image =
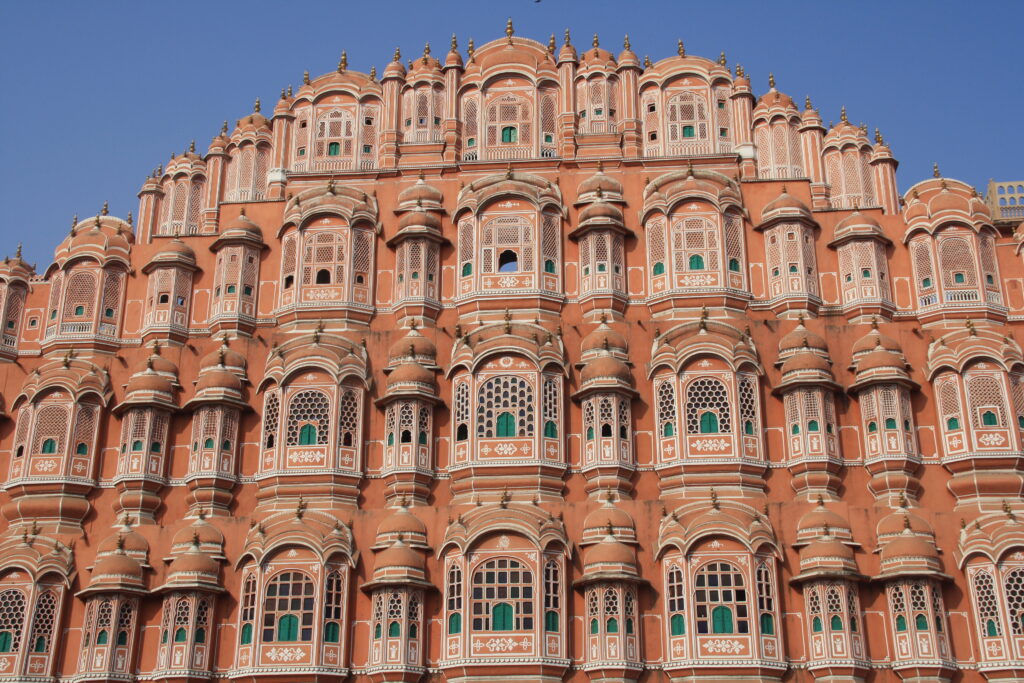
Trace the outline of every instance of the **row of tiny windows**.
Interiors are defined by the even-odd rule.
[[[1014,193],[1014,185],[1008,185],[1006,186],[999,186],[997,189],[997,193],[999,194]],[[1020,194],[1024,194],[1024,185],[1016,185],[1016,193]]]
[[[749,626],[746,616],[746,607],[738,604],[735,608],[740,611],[739,618],[734,621],[734,616],[731,607],[720,605],[711,609],[710,620],[704,612],[698,614],[697,628],[699,634],[744,634],[749,633]],[[670,635],[675,636],[681,636],[686,634],[686,623],[684,615],[678,613],[672,615],[670,619]],[[774,616],[768,613],[761,613],[759,623],[761,635],[774,635]]]
[[[706,269],[706,263],[704,257],[699,254],[691,254],[687,260],[688,270],[695,271],[701,271]],[[732,272],[741,272],[741,267],[739,259],[731,257],[728,261],[728,270]],[[659,261],[654,263],[652,270],[652,274],[656,276],[665,274],[666,270],[664,262]],[[777,270],[774,274],[778,275]]]
[[[518,436],[518,427],[515,416],[509,412],[503,412],[498,415],[495,424],[495,437],[502,438],[513,438]],[[558,430],[555,422],[549,420],[544,423],[543,434],[544,438],[558,438]],[[456,441],[464,441],[468,439],[468,425],[464,423],[458,425],[456,432]]]
[[[86,309],[84,305],[79,305],[74,308],[73,315],[76,316],[86,316]],[[112,308],[107,308],[104,312],[104,318],[113,318],[115,314],[115,310]],[[57,309],[52,309],[50,313],[50,319],[55,320],[58,313]]]
[[[955,272],[953,275],[954,284],[966,284],[966,274],[963,272]],[[921,280],[922,289],[928,289],[932,287],[933,281],[931,277],[926,277]],[[985,276],[985,280],[988,285],[994,285],[994,275],[988,272]]]
[[[710,411],[705,411],[699,415],[699,433],[704,434],[710,434],[719,433],[719,423],[717,414]],[[671,437],[675,435],[675,426],[673,422],[667,420],[662,427],[662,437]],[[754,421],[746,420],[743,425],[743,432],[747,435],[754,435]]]

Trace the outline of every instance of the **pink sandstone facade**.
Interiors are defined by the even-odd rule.
[[[477,48],[389,63],[380,76],[338,69],[283,92],[272,113],[256,110],[216,136],[204,155],[190,148],[145,179],[136,220],[101,214],[76,222],[44,271],[13,256],[0,265],[0,464],[4,529],[0,538],[0,681],[869,681],[1019,681],[1024,674],[1024,395],[1022,254],[1012,229],[998,227],[973,187],[936,173],[899,195],[890,147],[843,117],[833,126],[774,87],[757,96],[741,68],[679,52],[654,63],[625,50],[540,43],[514,35],[510,23],[505,36]]]

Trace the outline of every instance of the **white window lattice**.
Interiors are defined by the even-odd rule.
[[[532,437],[534,433],[534,409],[533,388],[525,378],[512,375],[493,377],[483,383],[478,390],[477,419],[477,433],[479,437],[490,438],[496,435],[496,421],[499,414],[510,411],[515,419],[516,437]]]
[[[709,411],[716,416],[719,432],[726,433],[731,432],[731,409],[728,392],[724,383],[714,378],[702,377],[688,383],[686,391],[686,414],[687,434],[700,434],[700,425],[701,415]]]
[[[299,434],[304,425],[311,424],[316,427],[317,444],[324,445],[328,444],[330,419],[330,402],[328,398],[323,392],[314,390],[306,390],[296,393],[289,402],[286,442],[288,446],[299,445]]]

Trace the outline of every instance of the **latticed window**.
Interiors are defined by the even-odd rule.
[[[709,126],[706,100],[699,93],[685,92],[674,96],[669,99],[666,106],[667,114],[666,118],[667,138],[669,144],[680,142],[707,142],[709,138]]]
[[[662,221],[656,220],[651,222],[647,227],[648,259],[651,269],[651,274],[654,276],[664,275],[666,271],[666,262],[667,256],[665,240],[665,226]]]
[[[456,385],[455,392],[454,409],[456,428],[456,441],[463,441],[468,439],[469,433],[470,407],[469,405],[470,393],[468,382],[461,382]]]
[[[330,414],[330,403],[328,398],[323,392],[314,390],[304,390],[295,394],[289,402],[286,444],[290,446],[301,445],[327,445],[329,436]]]
[[[970,288],[977,287],[977,267],[972,245],[966,238],[958,237],[946,237],[939,240],[938,253],[943,287],[952,289],[969,287]]]
[[[774,635],[775,629],[774,616],[775,612],[774,585],[772,573],[765,562],[760,562],[756,571],[756,581],[760,631],[761,635]]]
[[[740,374],[738,384],[740,417],[742,421],[742,432],[746,435],[754,435],[759,432],[760,424],[758,412],[757,381],[755,377],[750,375]]]
[[[512,94],[505,94],[490,102],[487,107],[486,118],[486,125],[487,145],[492,146],[501,143],[519,143],[525,145],[530,145],[532,141],[531,123],[533,119],[531,103],[527,100]]]
[[[728,562],[712,562],[703,566],[695,575],[694,605],[696,626],[698,634],[745,634],[750,632],[748,608],[748,598],[742,573]]]
[[[677,417],[674,382],[671,380],[663,380],[657,387],[657,402],[658,408],[659,430],[661,436],[666,437],[674,436]]]
[[[308,642],[312,640],[315,606],[315,585],[312,579],[303,572],[294,571],[280,573],[270,580],[266,587],[263,612],[262,642]]]
[[[339,444],[344,447],[352,447],[358,443],[358,431],[360,415],[360,409],[359,396],[354,389],[343,389],[339,404]]]
[[[462,571],[460,565],[452,564],[449,568],[447,576],[446,595],[446,608],[448,613],[447,632],[451,636],[462,632],[462,608],[463,604],[462,581]]]
[[[20,652],[25,623],[26,601],[24,592],[19,589],[8,589],[0,592],[0,653]]]
[[[957,430],[962,428],[962,412],[958,382],[952,374],[947,373],[935,381],[936,391],[942,424],[948,430]]]
[[[33,615],[32,631],[30,638],[31,653],[50,653],[58,616],[57,611],[59,602],[56,591],[51,589],[43,591],[38,595]]]
[[[533,226],[527,218],[522,216],[499,216],[484,222],[482,232],[482,254],[481,273],[507,272],[535,272]]]
[[[545,564],[544,573],[544,617],[545,631],[554,632],[559,632],[560,589],[560,569],[556,560],[550,560]]]
[[[810,618],[811,631],[814,633],[821,633],[824,629],[822,615],[822,607],[820,591],[820,587],[816,585],[809,588],[806,597],[806,601],[807,613]]]
[[[667,586],[670,635],[675,636],[684,635],[686,631],[685,606],[685,595],[684,574],[678,566],[672,565],[668,571]]]
[[[344,581],[340,571],[334,570],[328,574],[325,586],[324,619],[324,641],[330,643],[336,643],[340,641],[341,626],[343,617],[344,593]]]
[[[710,219],[703,217],[687,217],[674,223],[672,229],[674,270],[678,273],[690,271],[717,271],[719,267],[719,227]]]
[[[534,433],[534,395],[533,388],[525,378],[512,375],[506,375],[492,378],[483,383],[478,390],[477,417],[477,436],[487,438],[498,436],[511,437],[532,437]]]
[[[334,157],[343,156],[350,159],[353,153],[354,137],[354,123],[352,113],[346,110],[332,110],[318,117],[316,125],[314,148],[317,157]]]
[[[1003,580],[1006,606],[1011,632],[1016,636],[1024,635],[1024,567],[1017,567],[1006,573]]]
[[[517,560],[509,558],[497,558],[486,562],[473,574],[472,597],[472,626],[474,631],[528,631],[534,628],[534,574],[523,564]]]
[[[686,410],[687,434],[731,432],[730,406],[728,392],[723,382],[717,379],[704,377],[694,380],[687,385],[686,396]]]
[[[245,645],[252,643],[256,605],[256,578],[254,574],[249,574],[244,581],[240,603],[240,619],[241,623],[240,636],[240,644]]]
[[[975,428],[982,427],[1007,427],[1006,413],[1007,415],[1005,396],[1001,382],[995,377],[988,375],[979,375],[969,373],[965,383],[972,423]]]
[[[560,383],[558,379],[549,377],[544,380],[543,393],[543,435],[548,438],[556,438],[558,435],[560,392]]]
[[[263,434],[263,447],[269,449],[275,446],[279,426],[280,410],[280,398],[276,391],[267,395],[265,400],[263,417],[264,421]]]
[[[973,586],[975,597],[977,614],[979,621],[979,633],[984,636],[994,637],[1002,635],[1002,627],[1000,615],[1000,608],[995,588],[995,584],[991,573],[984,571],[980,571],[973,577]],[[1015,633],[1020,633],[1019,626]]]

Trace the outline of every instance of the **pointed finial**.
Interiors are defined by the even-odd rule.
[[[105,216],[109,215],[109,209],[108,202],[105,200],[101,209],[100,215]]]
[[[715,489],[711,487],[710,494],[712,508],[716,510],[720,510],[720,505],[717,493]]]
[[[564,30],[564,45],[569,46],[571,46],[570,31],[569,27]]]
[[[222,136],[226,136],[228,132],[228,121],[224,120],[222,124],[222,127],[220,133]]]
[[[458,44],[457,43],[457,36],[453,33],[451,37],[450,44],[450,51],[457,51]]]
[[[677,39],[677,51],[679,57],[685,57],[686,55],[684,44],[682,39]]]
[[[261,109],[261,102],[259,97],[258,96],[255,100],[254,105],[254,113],[259,113]]]
[[[941,174],[937,162],[933,164],[933,177],[936,178],[940,178]]]
[[[22,256],[22,244],[20,241],[17,246],[16,253],[16,258],[20,259]]]
[[[512,179],[513,177],[513,169],[511,164],[510,162],[507,166],[506,171],[505,178],[508,179]]]
[[[844,104],[841,108],[841,114],[840,118],[841,122],[846,123],[848,123],[847,113],[845,105]]]
[[[286,98],[286,89],[282,86],[280,96],[280,100],[285,100]]]
[[[394,51],[393,60],[395,62],[399,62],[400,64],[401,59],[401,55],[400,48],[396,47]]]
[[[422,58],[423,63],[427,65],[431,52],[430,42],[426,42],[424,48]]]
[[[309,72],[307,69],[303,74],[303,83],[304,85],[308,85],[311,83],[310,78]]]
[[[631,45],[630,41],[629,36],[627,33],[624,37],[623,45],[624,49],[624,50],[628,51],[631,50]]]
[[[504,326],[505,334],[511,334],[511,323],[512,317],[510,311],[506,307],[504,315]]]
[[[1004,499],[1002,503],[1002,510],[1006,515],[1008,519],[1012,521],[1016,521],[1016,517],[1012,509],[1007,500]]]
[[[811,99],[809,95],[805,95],[805,110],[811,110],[812,108],[812,103]]]
[[[599,38],[597,33],[595,33],[592,40],[592,47],[597,48],[599,47]]]
[[[508,503],[511,498],[507,486],[504,489],[499,501],[500,506],[503,508],[507,508]]]
[[[556,47],[556,38],[554,33],[552,33],[549,38],[547,46],[547,52],[550,54],[554,54]]]
[[[905,532],[911,531],[912,527],[908,514],[904,514],[903,519],[903,524]]]
[[[903,509],[906,509],[908,506],[908,501],[906,497],[905,492],[900,491],[898,499],[898,506]]]
[[[718,61],[718,64],[722,66],[726,66],[727,64],[726,54],[725,51],[721,51],[720,54]]]
[[[825,502],[823,496],[820,494],[818,494],[817,499],[817,505],[822,508],[825,507]]]
[[[468,41],[467,48],[467,53],[471,60],[475,51],[475,45],[474,40],[471,36]]]
[[[347,68],[348,61],[347,58],[347,52],[343,50],[341,54],[337,68],[338,73],[344,72]]]
[[[508,17],[506,24],[505,33],[508,39],[509,44],[513,43],[512,42],[512,37],[514,34],[514,30],[513,23],[511,17]]]
[[[645,55],[643,64],[645,69],[650,68],[652,65],[649,55]]]

